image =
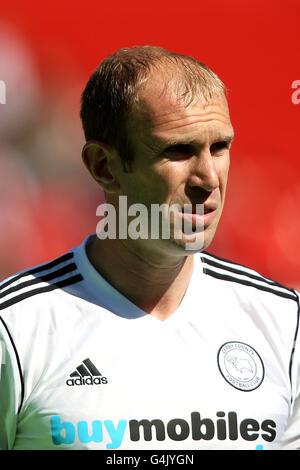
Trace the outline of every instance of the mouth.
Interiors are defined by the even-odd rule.
[[[181,212],[186,214],[190,214],[203,215],[213,212],[217,209],[217,204],[215,203],[206,203],[202,204],[198,203],[194,204],[195,203],[191,203],[187,204],[184,204],[183,208]]]
[[[217,209],[217,203],[205,203],[203,204],[185,204],[183,209],[181,212],[181,217],[187,224],[191,225],[191,229],[195,229],[200,231],[205,229],[212,223],[215,218],[215,213]]]
[[[205,205],[204,203],[204,214],[210,213],[215,211],[217,209],[217,205],[215,204],[211,204]]]

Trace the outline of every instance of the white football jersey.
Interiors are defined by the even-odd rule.
[[[0,344],[1,368],[0,391],[0,449],[173,449],[179,450],[206,449],[215,450],[300,449],[300,389],[299,294],[265,277],[251,269],[204,252],[196,255],[193,274],[184,298],[176,311],[163,322],[142,311],[102,278],[87,259],[85,242],[55,260],[12,276],[0,284]]]

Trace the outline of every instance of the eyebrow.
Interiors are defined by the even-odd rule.
[[[200,142],[196,139],[186,138],[182,137],[184,138],[177,139],[173,139],[161,140],[161,144],[164,145],[170,146],[183,145],[190,145],[197,144]],[[229,144],[231,144],[234,139],[234,132],[233,134],[227,135],[220,135],[213,139],[215,143],[218,142],[225,142]]]

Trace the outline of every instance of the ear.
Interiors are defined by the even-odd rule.
[[[113,154],[111,147],[99,141],[88,141],[84,146],[82,150],[82,158],[85,165],[93,177],[99,184],[105,192],[110,193],[114,193],[118,191],[120,187],[118,181],[112,172],[110,166]]]

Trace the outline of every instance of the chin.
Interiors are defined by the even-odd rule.
[[[204,250],[205,250],[206,246],[209,246],[203,240],[194,242],[186,238],[182,238],[184,239],[173,239],[169,240],[168,247],[166,250],[166,246],[164,252],[168,251],[171,254],[175,256],[187,256],[195,254]]]

